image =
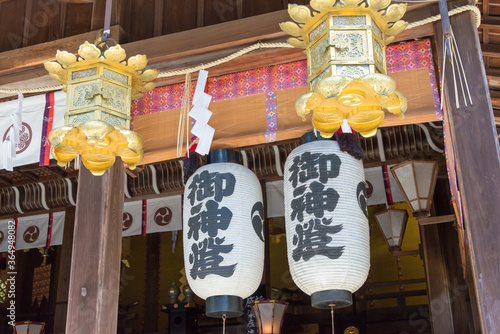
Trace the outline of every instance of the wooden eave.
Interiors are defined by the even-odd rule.
[[[128,55],[147,54],[149,67],[165,71],[176,70],[211,62],[257,42],[284,42],[290,37],[280,29],[279,23],[290,19],[286,10],[274,12],[209,26],[122,44]],[[79,45],[86,40],[95,41],[99,31],[93,31],[87,33],[0,53],[0,88],[11,88],[42,87],[58,84],[47,73],[43,66],[44,62],[55,60],[55,53],[57,49],[76,53]],[[303,49],[291,48],[258,50],[234,60],[210,69],[210,76],[216,76],[266,66],[306,59]],[[404,19],[414,22],[430,16],[432,11],[432,5],[410,2]],[[418,28],[405,31],[397,36],[395,42],[433,36],[432,24],[427,24]],[[167,85],[184,81],[183,75],[155,80],[158,86]],[[111,36],[120,41],[125,40],[124,31],[120,26],[113,26]],[[9,98],[9,94],[0,94],[0,101]]]

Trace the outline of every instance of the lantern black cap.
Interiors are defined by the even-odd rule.
[[[224,315],[228,318],[233,318],[241,316],[243,314],[242,299],[241,297],[228,295],[220,295],[206,298],[206,315],[209,317],[218,318],[222,318]]]
[[[333,306],[334,309],[349,307],[352,303],[352,295],[350,291],[344,290],[325,290],[316,292],[311,295],[311,303],[313,307],[321,309],[329,309]]]
[[[323,138],[319,133],[317,137],[314,131],[311,131],[301,136],[301,140],[303,144],[319,140],[332,140],[332,138]],[[333,140],[335,140],[334,137]]]
[[[227,149],[220,149],[216,150],[210,151],[209,155],[209,159],[210,163],[230,162],[235,163],[241,163],[240,154],[239,152]]]

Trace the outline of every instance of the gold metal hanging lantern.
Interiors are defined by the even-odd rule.
[[[408,23],[400,20],[406,11],[406,4],[390,4],[390,0],[311,0],[310,5],[315,12],[311,13],[307,6],[289,5],[288,13],[295,22],[285,22],[280,24],[282,30],[295,37],[288,39],[290,45],[306,49],[308,65],[310,92],[299,98],[296,103],[297,114],[305,120],[306,113],[313,112],[312,123],[323,137],[331,137],[345,121],[353,129],[365,137],[375,136],[377,128],[384,119],[384,109],[402,118],[407,106],[407,101],[403,94],[397,91],[395,81],[386,74],[385,46],[393,40],[395,35],[403,31]]]
[[[59,166],[64,166],[80,154],[84,165],[95,175],[101,175],[113,165],[116,156],[120,156],[130,169],[134,169],[143,159],[143,141],[141,136],[130,130],[130,115],[131,99],[142,97],[142,93],[153,89],[156,85],[152,82],[157,76],[159,71],[150,69],[143,71],[148,62],[146,56],[138,55],[130,58],[125,63],[126,55],[125,50],[119,45],[112,46],[103,52],[94,45],[86,42],[79,47],[78,56],[64,51],[57,51],[56,58],[58,62],[48,62],[44,64],[51,77],[64,85],[67,96],[65,119],[65,126],[51,130],[49,137],[52,146],[52,155],[57,159]]]

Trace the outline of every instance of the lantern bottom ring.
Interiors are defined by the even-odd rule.
[[[242,299],[241,297],[228,295],[220,295],[206,298],[206,315],[209,317],[218,318],[222,318],[225,313],[227,318],[233,318],[241,316],[243,314]]]
[[[325,290],[316,292],[311,295],[311,303],[313,307],[321,309],[330,309],[333,304],[335,309],[349,307],[352,303],[352,295],[350,291],[344,290]]]

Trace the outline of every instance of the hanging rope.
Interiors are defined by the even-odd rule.
[[[189,125],[189,117],[188,115],[190,107],[190,96],[191,78],[190,73],[186,73],[185,78],[184,96],[183,99],[182,106],[180,110],[180,115],[178,131],[177,142],[177,157],[180,157],[182,154],[182,149],[184,140],[184,136],[186,136],[186,153],[189,149],[189,136],[190,132]]]
[[[475,15],[476,23],[478,29],[481,23],[481,15],[480,11],[476,6],[472,5],[466,5],[464,6],[458,7],[449,11],[448,13],[450,17],[451,16],[467,11],[473,11]],[[438,15],[432,16],[428,18],[412,23],[411,23],[407,26],[406,30],[412,29],[426,24],[438,21],[441,19],[441,15],[439,13]]]
[[[332,334],[334,334],[334,307],[333,309],[334,305],[330,305],[331,309],[331,316],[332,324],[331,322],[332,326]]]
[[[223,320],[223,334],[225,334],[225,330],[226,320],[227,316],[226,318],[226,314],[223,314],[222,318]]]
[[[250,52],[260,49],[283,48],[294,48],[290,44],[282,42],[283,43],[265,43],[259,42],[220,59],[210,62],[210,63],[175,71],[161,72],[158,76],[158,78],[164,78],[194,73],[202,69],[208,69],[215,66],[223,64],[240,57]],[[36,88],[11,89],[7,88],[0,88],[0,93],[7,94],[15,94],[19,93],[28,94],[42,93],[59,90],[63,89],[63,85],[54,85],[52,86],[48,86]],[[480,26],[481,18],[481,14],[478,8],[473,5],[468,5],[456,8],[449,11],[449,17],[466,11],[473,11],[475,15],[477,28]],[[441,16],[439,14],[410,24],[409,24],[406,29],[407,30],[440,20]]]

